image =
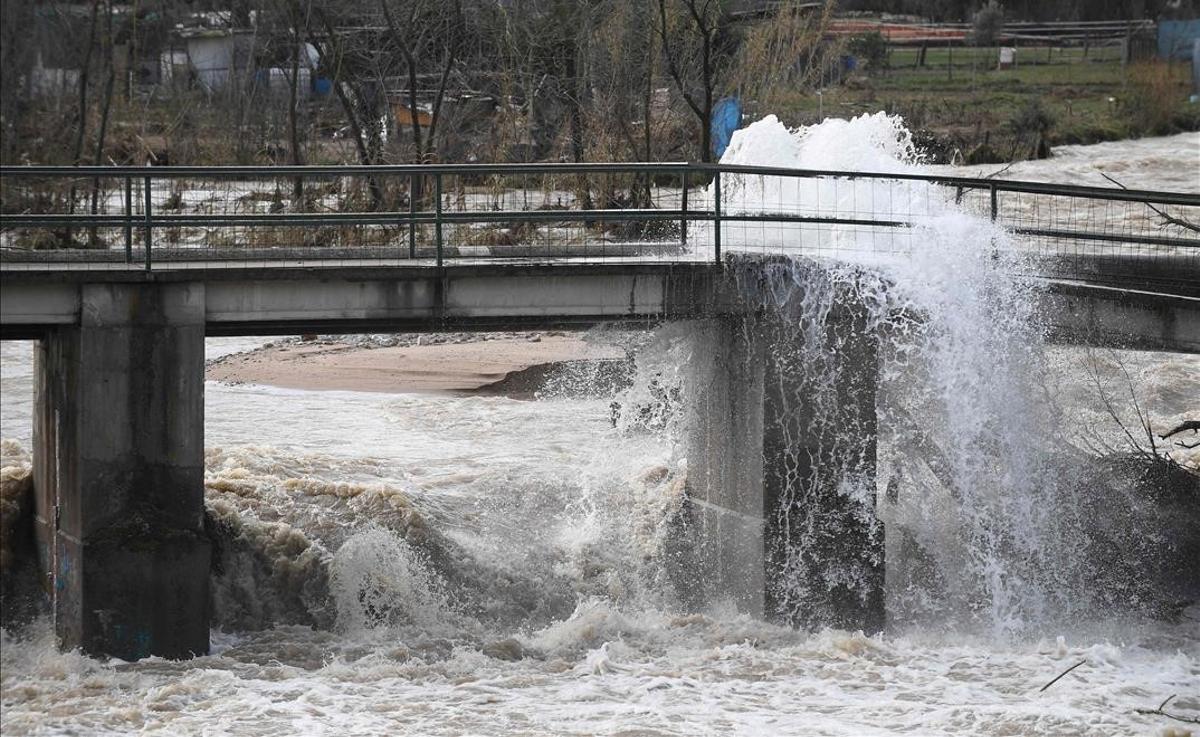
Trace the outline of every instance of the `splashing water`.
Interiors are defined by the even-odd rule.
[[[337,607],[339,625],[349,631],[358,631],[384,625],[401,626],[416,626],[426,631],[442,627],[453,628],[450,606],[442,590],[443,584],[402,537],[382,528],[374,528],[357,533],[342,544],[332,561],[331,588]]]
[[[863,306],[879,343],[882,382],[880,468],[895,500],[880,512],[898,530],[889,546],[889,561],[901,561],[891,573],[889,615],[894,623],[952,622],[1002,635],[1036,630],[1089,611],[1088,553],[1078,528],[1087,500],[1050,456],[1055,421],[1042,390],[1046,364],[1038,285],[1019,279],[1023,259],[1013,237],[987,220],[958,210],[950,190],[925,182],[727,176],[723,205],[729,212],[852,213],[863,219],[887,219],[902,211],[913,227],[885,234],[846,225],[727,227],[723,237],[729,251],[785,253],[793,260],[768,264],[753,298],[791,323],[779,339],[790,344],[767,359],[803,363],[804,393],[774,421],[781,422],[811,404],[826,446],[855,443],[863,429],[839,416],[836,405],[839,345],[829,343],[832,284],[842,285],[836,298]],[[880,113],[789,131],[772,115],[737,132],[722,162],[731,164],[859,170],[900,174],[921,172],[912,139],[899,118]],[[794,595],[800,599],[816,595],[804,587],[824,585],[793,575]],[[802,559],[812,540],[790,541],[789,562]],[[914,555],[924,557],[933,570],[904,563]],[[825,273],[810,266],[815,257]],[[819,528],[811,519],[802,529]]]
[[[803,229],[728,227],[726,247],[747,252],[790,250],[746,284],[746,294],[779,316],[778,361],[798,361],[810,375],[774,421],[796,406],[818,407],[824,444],[850,433],[832,402],[844,370],[830,323],[835,301],[849,297],[877,344],[880,371],[878,485],[888,550],[888,636],[782,627],[737,612],[718,597],[696,603],[675,570],[688,551],[677,524],[687,475],[685,403],[708,358],[700,324],[672,324],[626,341],[637,357],[632,384],[611,396],[552,396],[533,403],[490,397],[395,396],[207,386],[207,502],[225,537],[224,573],[213,577],[217,622],[213,655],[186,662],[106,663],[58,650],[45,621],[20,638],[2,632],[4,733],[122,733],[489,734],[699,733],[912,734],[1149,734],[1161,721],[1135,712],[1177,692],[1176,709],[1195,709],[1200,640],[1188,626],[1115,626],[1098,634],[1078,634],[1071,617],[1089,611],[1089,547],[1079,543],[1086,508],[1055,457],[1051,408],[1041,389],[1048,359],[1036,307],[1038,288],[1013,279],[1019,251],[992,223],[955,210],[952,194],[918,183],[840,181],[800,186],[748,176],[726,183],[732,210],[895,212],[913,202],[913,229],[886,235],[827,225]],[[878,115],[791,131],[769,118],[738,133],[727,155],[733,163],[918,172],[912,141],[898,119]],[[795,576],[779,597],[785,608],[814,596],[815,583]],[[876,481],[852,478],[840,493],[864,508]],[[5,363],[5,435],[19,397]],[[1036,689],[1080,659],[1086,664],[1044,694]],[[5,460],[28,464],[27,454],[5,443]],[[793,553],[813,547],[802,535],[786,543]]]

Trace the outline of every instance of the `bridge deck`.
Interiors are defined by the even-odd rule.
[[[0,338],[30,340],[60,325],[79,324],[83,290],[113,283],[194,283],[203,287],[206,333],[212,336],[333,332],[472,330],[577,327],[615,321],[647,324],[665,319],[689,319],[737,312],[743,308],[723,278],[723,268],[713,263],[576,263],[532,264],[520,262],[443,266],[366,259],[334,265],[321,261],[230,266],[227,262],[185,262],[147,272],[139,268],[93,269],[82,263],[52,270],[11,265],[0,271]],[[1200,353],[1200,296],[1116,287],[1086,281],[1038,278],[1047,285],[1043,310],[1053,341]]]

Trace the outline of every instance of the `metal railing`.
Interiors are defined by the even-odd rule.
[[[0,167],[0,266],[59,268],[63,262],[106,268],[153,270],[156,265],[305,262],[444,264],[504,260],[535,262],[624,260],[721,263],[723,251],[797,252],[834,257],[857,251],[902,252],[919,246],[939,220],[963,211],[997,223],[1014,236],[1000,246],[1076,264],[1171,258],[1173,273],[1200,266],[1200,194],[1163,192],[906,173],[870,173],[674,162],[662,163],[223,167]]]

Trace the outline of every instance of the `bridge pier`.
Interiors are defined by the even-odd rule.
[[[749,314],[712,320],[697,332],[697,355],[706,358],[692,382],[692,428],[688,441],[688,501],[698,543],[699,568],[708,598],[732,600],[741,611],[802,627],[833,626],[875,632],[884,628],[884,530],[875,513],[877,340],[867,327],[867,316],[852,294],[838,290],[829,312],[819,312],[819,319],[800,313],[804,300],[796,298]]]
[[[719,599],[733,602],[738,610],[759,618],[765,613],[766,571],[765,565],[764,426],[762,343],[756,339],[760,321],[756,316],[730,316],[697,322],[690,335],[696,359],[686,389],[691,419],[687,441],[687,503],[697,549],[696,584],[687,588],[692,606]]]
[[[34,421],[34,467],[39,558],[49,588],[56,631],[63,647],[130,660],[152,655],[178,659],[209,651],[208,580],[211,547],[203,530],[204,286],[196,283],[94,283],[80,286],[80,323],[53,328],[38,344]]]
[[[876,514],[876,487],[878,340],[865,328],[866,317],[850,302],[840,303],[821,326],[802,325],[795,315],[777,314],[765,319],[758,339],[765,342],[763,415],[766,599],[766,615],[807,629],[831,626],[874,633],[884,627],[884,529]]]

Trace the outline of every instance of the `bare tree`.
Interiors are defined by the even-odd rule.
[[[602,8],[601,18],[593,33],[591,76],[593,94],[590,102],[591,134],[589,142],[592,155],[602,160],[624,159],[646,161],[655,160],[655,141],[665,120],[655,117],[656,70],[659,51],[654,8],[647,4],[630,4],[614,0]],[[649,175],[639,177],[630,190],[630,200],[637,207],[651,207],[651,181]]]
[[[737,91],[764,104],[781,90],[798,90],[809,86],[823,75],[835,48],[822,41],[832,10],[830,3],[816,11],[808,4],[788,0],[772,4],[760,13],[733,13],[733,4],[716,0],[657,0],[658,27],[665,69],[700,126],[701,160],[708,162],[712,156],[711,122],[716,96]]]
[[[424,162],[436,159],[437,130],[451,77],[459,60],[464,22],[461,0],[438,1],[434,0],[378,0],[390,36],[389,41],[400,51],[407,80],[407,101],[409,124],[416,162]],[[431,72],[437,76],[429,105],[429,124],[423,128],[421,110],[422,79]]]
[[[833,3],[827,3],[817,10],[800,3],[782,3],[774,7],[771,17],[745,24],[732,68],[731,79],[727,86],[738,90],[744,99],[753,101],[760,109],[773,110],[781,107],[789,95],[809,90],[826,78],[831,67],[838,63],[844,43],[825,39],[834,9]]]
[[[0,153],[6,163],[14,161],[21,149],[22,138],[20,133],[25,119],[31,107],[31,71],[37,54],[35,43],[30,40],[29,30],[35,23],[33,3],[7,1],[0,3]]]
[[[320,68],[332,82],[333,91],[345,115],[360,163],[367,166],[381,163],[385,106],[386,101],[380,87],[383,74],[379,64],[380,51],[377,32],[359,29],[341,30],[326,4],[313,5],[313,13],[318,29],[308,31],[308,40],[318,51]],[[383,191],[376,177],[368,177],[368,185],[373,207],[378,210],[384,202]]]
[[[303,165],[305,161],[300,129],[300,84],[302,59],[305,70],[311,66],[307,48],[307,30],[312,18],[312,0],[303,0],[303,4],[298,0],[275,0],[272,7],[275,23],[271,35],[271,44],[282,48],[282,55],[277,50],[274,56],[286,58],[287,68],[287,137],[290,163],[295,166]],[[304,209],[304,180],[298,176],[293,179],[292,193],[293,209]]]
[[[93,0],[84,48],[80,51],[81,61],[79,65],[77,103],[75,118],[75,129],[71,160],[75,166],[81,165],[90,109],[89,99],[91,62],[94,51],[101,0]],[[68,212],[74,213],[77,193],[75,185],[72,184],[69,195]],[[69,230],[66,239],[71,240]]]
[[[731,36],[732,25],[723,1],[717,0],[657,0],[658,27],[666,69],[686,103],[697,119],[700,130],[700,153],[702,161],[708,162],[712,160],[711,123],[719,73],[732,53],[734,42]]]

